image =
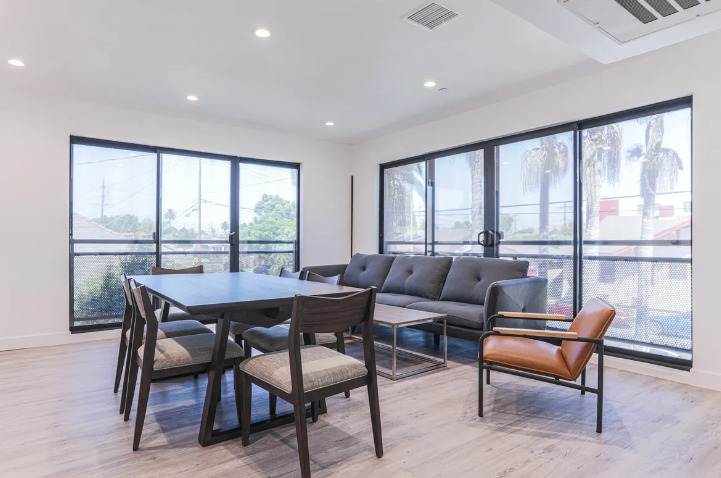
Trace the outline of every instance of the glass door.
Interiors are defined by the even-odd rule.
[[[238,254],[239,254],[239,271],[278,275],[282,267],[296,271],[299,265],[298,223],[299,219],[299,168],[294,165],[248,162],[241,160],[238,169],[238,178],[239,202],[237,219],[239,226]]]
[[[231,241],[233,237],[231,225],[231,161],[185,155],[161,153],[161,176],[162,192],[160,213],[160,263],[162,267],[177,269],[203,265],[205,272],[231,272]]]
[[[429,162],[431,195],[432,227],[430,242],[431,255],[455,256],[492,254],[491,230],[487,221],[494,215],[486,213],[486,208],[492,203],[486,197],[487,191],[493,191],[493,187],[486,184],[488,179],[494,178],[492,172],[489,174],[484,159],[484,150],[480,149],[434,158]]]
[[[498,191],[497,224],[504,237],[498,248],[498,257],[530,261],[529,274],[548,278],[548,293],[549,313],[563,314],[570,318],[574,316],[574,255],[573,251],[574,229],[574,131],[563,131],[554,134],[501,144],[496,147],[496,161],[498,169]]]

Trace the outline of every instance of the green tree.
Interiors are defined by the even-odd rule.
[[[421,162],[413,164],[387,169],[385,179],[385,197],[384,202],[386,211],[390,211],[393,220],[388,219],[385,223],[393,227],[393,231],[387,239],[396,239],[413,240],[414,232],[421,229],[413,212],[413,193],[425,198],[425,163]]]
[[[252,221],[241,224],[239,235],[241,240],[278,241],[296,241],[297,225],[296,219],[297,209],[295,201],[288,201],[277,195],[263,194],[262,198],[254,207],[255,216]],[[259,254],[257,267],[267,266],[269,274],[278,274],[281,267],[292,267],[294,258],[288,254],[271,254]],[[255,250],[263,249],[268,250],[287,250],[291,244],[251,244],[250,247]]]

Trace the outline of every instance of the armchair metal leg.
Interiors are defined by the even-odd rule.
[[[597,397],[597,433],[602,433],[603,402],[603,381],[604,349],[604,345],[602,341],[597,347],[598,355],[598,379],[597,390],[598,388]]]
[[[490,369],[486,369],[486,384],[490,384]]]
[[[479,343],[479,354],[478,377],[479,386],[478,395],[478,416],[483,418],[483,397],[484,393],[483,386],[484,388],[483,379],[483,339],[481,339]]]
[[[584,386],[585,386],[586,382],[586,368],[584,368],[581,375],[581,385]],[[581,390],[581,395],[585,395],[585,390]]]

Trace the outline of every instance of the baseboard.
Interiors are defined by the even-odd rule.
[[[120,337],[120,329],[118,329],[76,334],[71,334],[70,331],[57,333],[28,336],[24,336],[4,338],[0,338],[0,351],[15,350],[20,349],[49,346],[53,346],[97,340]]]
[[[637,361],[615,357],[606,356],[604,359],[605,366],[616,369],[685,384],[702,388],[721,391],[721,374],[697,369],[693,368],[689,371],[685,371]],[[591,360],[592,364],[597,362],[597,357],[594,355]]]

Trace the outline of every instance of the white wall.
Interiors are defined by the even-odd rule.
[[[0,283],[0,302],[4,311],[0,316],[0,350],[41,345],[50,345],[115,335],[117,331],[70,335],[68,331],[69,289],[68,239],[69,191],[69,136],[74,135],[222,154],[301,163],[301,264],[339,263],[348,260],[350,252],[350,203],[349,146],[251,129],[160,116],[136,111],[7,91],[0,93],[0,250],[2,276]]]
[[[718,300],[719,288],[718,279],[721,263],[721,215],[718,211],[721,167],[721,63],[717,60],[721,45],[721,33],[716,33],[606,67],[593,75],[573,80],[451,117],[361,143],[353,148],[353,173],[356,181],[355,196],[354,248],[356,252],[377,252],[378,224],[378,164],[481,140],[597,116],[693,94],[694,100],[693,123],[694,134],[693,196],[693,310],[694,314],[693,333],[694,367],[690,373],[635,363],[625,360],[612,360],[612,365],[715,389],[721,390],[721,348],[718,344],[721,331]]]

